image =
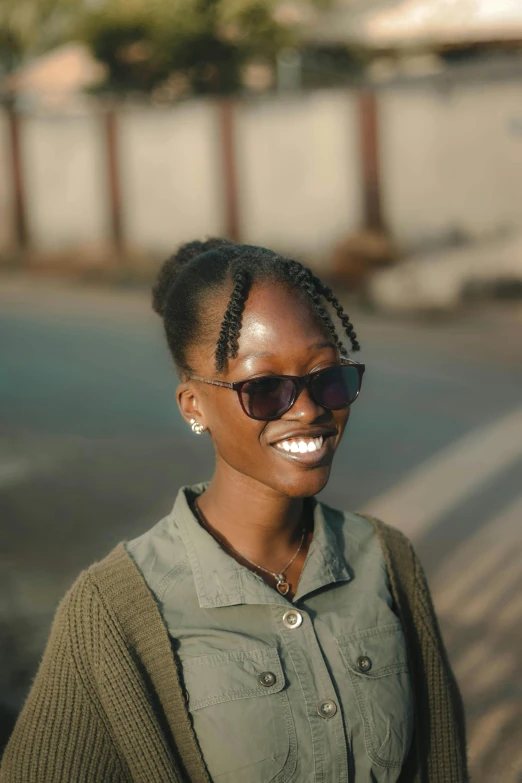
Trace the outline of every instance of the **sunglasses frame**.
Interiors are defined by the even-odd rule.
[[[186,380],[196,380],[207,384],[229,389],[236,391],[242,409],[247,416],[255,420],[266,421],[276,420],[280,418],[294,405],[301,392],[311,384],[315,377],[329,370],[334,369],[338,365],[333,365],[303,376],[281,375],[269,375],[246,379],[241,381],[231,382],[222,381],[215,379],[209,379],[193,375]],[[290,405],[281,413],[276,416],[263,418],[252,416],[247,410],[243,401],[242,394],[242,389],[246,384],[251,382],[265,379],[266,378],[278,378],[292,381],[294,385],[294,393]],[[343,406],[334,409],[328,408],[328,410],[340,410],[352,404],[356,400],[359,395],[365,370],[365,364],[341,357],[341,367],[348,366],[352,366],[356,368],[359,378],[358,389],[356,394],[352,401]],[[314,400],[319,406],[320,403]]]

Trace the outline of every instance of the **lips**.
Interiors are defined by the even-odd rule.
[[[328,456],[333,453],[334,445],[330,438],[331,436],[337,434],[332,430],[322,430],[322,433],[318,435],[312,434],[308,431],[297,434],[292,433],[270,444],[281,456],[292,461],[311,466],[318,465]]]
[[[305,429],[298,429],[290,430],[273,439],[270,443],[270,445],[275,446],[279,443],[286,441],[297,441],[302,440],[307,441],[311,439],[323,438],[325,440],[330,437],[336,435],[337,431],[332,427],[327,428],[323,427],[310,427]]]
[[[314,452],[322,448],[324,441],[323,435],[316,438],[300,438],[286,439],[282,441],[278,441],[275,445],[276,448],[284,451],[294,453],[301,453]]]

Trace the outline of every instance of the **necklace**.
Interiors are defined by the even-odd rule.
[[[260,570],[272,576],[276,581],[276,588],[281,595],[286,595],[290,589],[290,585],[285,578],[285,573],[293,562],[301,550],[304,542],[307,527],[303,527],[303,530],[300,543],[298,548],[289,562],[281,572],[273,572],[266,568],[255,563],[243,554],[234,549],[231,545],[227,544],[216,535],[210,528],[196,501],[194,501],[194,509],[198,520],[203,527],[218,543],[226,548],[252,565],[256,570]]]

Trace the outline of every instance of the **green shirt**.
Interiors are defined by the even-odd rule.
[[[314,534],[294,599],[290,601],[228,555],[194,517],[189,504],[191,493],[200,494],[206,485],[181,489],[171,513],[146,533],[126,545],[154,595],[172,639],[195,732],[211,778],[216,783],[258,783],[294,781],[301,783],[396,783],[411,742],[413,723],[413,703],[403,631],[392,605],[384,557],[372,523],[354,513],[342,513],[316,501],[314,511]]]

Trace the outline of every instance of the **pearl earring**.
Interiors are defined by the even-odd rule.
[[[204,432],[205,428],[202,424],[197,422],[195,419],[191,419],[190,422],[191,428],[194,433],[198,435],[200,435]]]

